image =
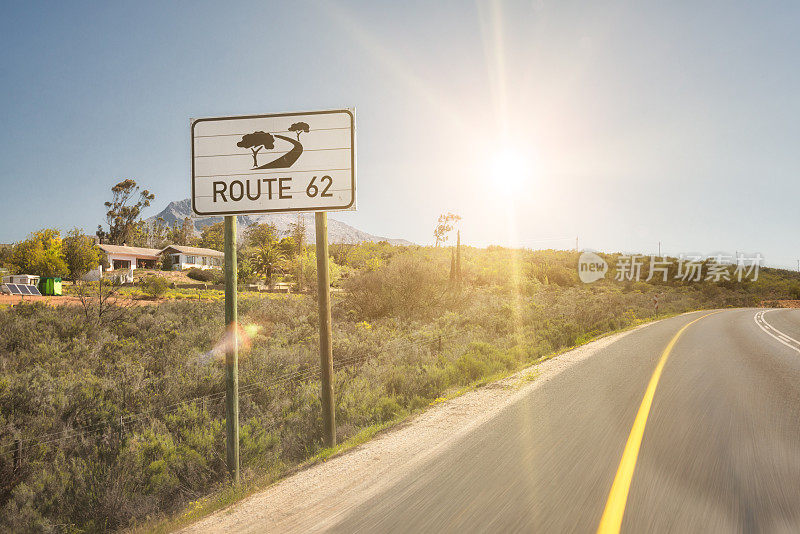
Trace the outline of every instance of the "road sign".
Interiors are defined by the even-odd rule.
[[[352,110],[321,111],[228,117],[202,118],[192,120],[192,209],[198,215],[235,215],[253,213],[300,211],[328,211],[352,209],[355,204],[355,122]]]
[[[194,119],[191,123],[192,151],[192,208],[195,214],[203,216],[225,216],[225,319],[230,338],[226,351],[226,461],[232,480],[239,483],[238,343],[236,215],[252,213],[315,211],[321,374],[321,400],[324,442],[327,447],[334,447],[336,440],[332,354],[327,211],[351,209],[355,204],[355,129],[353,112],[348,109],[294,113]]]

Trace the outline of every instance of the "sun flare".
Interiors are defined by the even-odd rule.
[[[490,164],[492,177],[495,184],[507,193],[517,193],[530,183],[532,171],[529,159],[521,152],[517,150],[509,148],[504,148],[497,151],[494,155]]]

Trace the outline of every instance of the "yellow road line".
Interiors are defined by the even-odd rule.
[[[620,462],[597,532],[601,534],[616,534],[620,532],[628,495],[638,456],[646,424],[653,399],[662,371],[672,349],[683,332],[692,324],[708,316],[718,312],[713,312],[702,316],[684,325],[674,336],[663,351],[646,390],[645,394],[635,419]]]

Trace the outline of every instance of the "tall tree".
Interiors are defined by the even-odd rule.
[[[305,218],[302,213],[298,213],[296,221],[290,224],[289,235],[295,243],[296,249],[296,254],[298,255],[302,254],[305,248],[306,224]]]
[[[296,290],[301,293],[303,286],[303,262],[305,254],[305,234],[306,226],[305,219],[302,213],[298,213],[296,222],[291,224],[290,229],[290,235],[296,246],[296,251],[294,256],[295,262],[295,267],[294,272],[297,282]]]
[[[297,139],[299,142],[300,134],[303,133],[308,133],[310,129],[308,124],[304,122],[298,122],[290,125],[289,131],[296,133]]]
[[[445,243],[449,239],[449,234],[453,228],[453,224],[461,220],[461,217],[455,214],[449,212],[439,216],[434,232],[435,242],[435,246]]]
[[[280,269],[282,269],[285,264],[286,259],[283,253],[277,246],[271,245],[263,245],[256,251],[251,260],[253,267],[255,273],[266,279],[268,285],[272,285],[273,275]]]
[[[169,234],[169,239],[171,243],[177,245],[190,246],[195,244],[194,230],[194,226],[191,218],[185,217],[180,225],[176,223],[170,231]]]
[[[63,240],[63,252],[69,272],[69,277],[74,281],[80,279],[87,273],[98,266],[99,262],[99,251],[95,245],[93,239],[85,235],[79,228],[73,228]]]
[[[97,235],[103,242],[114,244],[124,244],[133,238],[137,225],[140,221],[142,209],[149,207],[155,195],[146,190],[141,190],[135,181],[131,179],[126,179],[112,187],[112,200],[104,203],[107,209],[106,220],[108,227],[107,231],[103,229],[102,225],[98,226]]]
[[[461,250],[460,229],[457,232],[457,240],[455,261],[456,273],[456,287],[460,290],[462,284],[461,261]]]
[[[161,249],[168,245],[169,229],[163,217],[158,217],[151,223],[148,235],[148,247]]]
[[[255,248],[270,247],[278,241],[278,231],[276,225],[269,223],[254,223],[246,228],[243,235],[245,246]]]
[[[297,247],[294,240],[291,236],[287,236],[282,238],[278,244],[278,246],[283,253],[287,258],[291,258],[295,256],[297,251]]]
[[[4,267],[10,265],[10,258],[12,253],[13,247],[9,245],[0,244],[0,267]]]
[[[69,270],[63,252],[63,243],[58,229],[44,229],[33,233],[24,241],[15,245],[12,250],[9,260],[16,273],[36,275],[44,277],[67,277]]]
[[[258,166],[257,155],[262,148],[269,150],[274,148],[274,137],[269,133],[262,131],[257,131],[252,133],[243,135],[242,139],[237,144],[238,147],[251,149],[253,159],[253,167],[256,168]]]
[[[202,229],[199,245],[201,247],[212,249],[220,252],[224,251],[224,221],[219,221]]]

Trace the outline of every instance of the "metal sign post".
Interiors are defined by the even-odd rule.
[[[229,473],[234,483],[239,483],[239,414],[238,391],[238,320],[237,289],[238,275],[236,238],[237,234],[237,222],[235,216],[224,216],[225,301],[226,342],[225,359],[226,409],[226,456]]]
[[[316,212],[315,217],[316,241],[317,275],[319,320],[321,379],[321,401],[325,447],[332,447],[336,445],[335,410],[333,379],[332,346],[329,262],[327,222],[327,212]]]
[[[325,446],[335,446],[335,412],[331,336],[330,288],[327,225],[327,211],[354,209],[356,196],[355,149],[355,119],[351,109],[194,119],[191,123],[192,151],[192,210],[198,216],[225,216],[225,303],[227,334],[226,357],[226,400],[227,460],[231,478],[239,481],[238,360],[236,215],[282,212],[315,212],[319,310],[322,414]]]

